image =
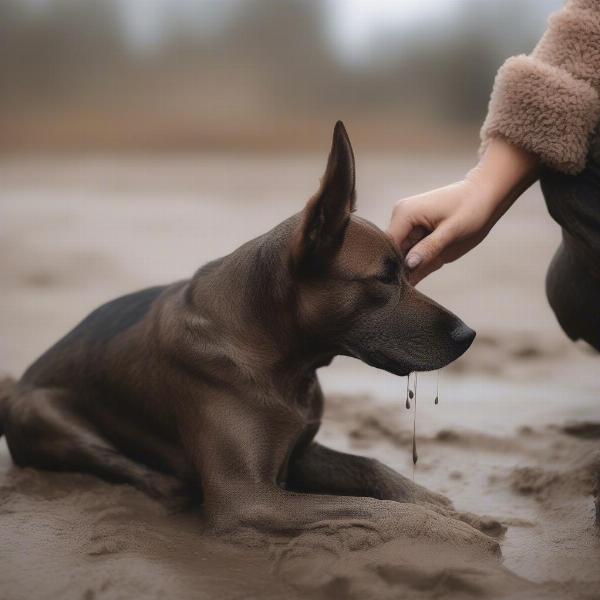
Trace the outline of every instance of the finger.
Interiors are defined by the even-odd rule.
[[[442,224],[432,232],[412,247],[406,257],[405,262],[410,271],[415,270],[418,268],[424,269],[435,262],[452,239],[452,229],[447,225]]]
[[[441,260],[437,260],[427,265],[417,268],[409,273],[409,281],[411,285],[415,286],[422,280],[432,273],[440,269],[444,264]]]
[[[406,238],[405,238],[400,247],[401,250],[404,255],[416,244],[431,232],[421,226],[417,225],[418,226],[414,226]]]

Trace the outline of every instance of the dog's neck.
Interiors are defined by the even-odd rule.
[[[224,362],[230,372],[233,367],[239,376],[249,379],[261,387],[274,387],[284,389],[297,388],[298,381],[314,378],[316,368],[330,363],[335,354],[313,347],[306,347],[299,331],[293,308],[295,288],[289,274],[287,237],[295,222],[290,219],[268,233],[247,243],[231,254],[201,268],[190,281],[186,295],[193,314],[192,325],[200,339],[204,354]]]

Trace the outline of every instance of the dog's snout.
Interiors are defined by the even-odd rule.
[[[466,349],[471,345],[477,333],[465,324],[463,322],[459,322],[450,333],[452,340]]]

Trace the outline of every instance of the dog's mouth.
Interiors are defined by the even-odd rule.
[[[412,372],[420,369],[415,369],[413,365],[411,365],[404,361],[392,358],[383,352],[382,351],[360,352],[356,352],[347,348],[345,354],[362,361],[370,366],[386,371],[399,376],[406,376]]]
[[[370,354],[364,362],[375,367],[399,376],[406,376],[416,370],[413,365],[409,365],[403,361],[398,361],[397,359],[393,359],[381,351],[375,351]]]
[[[384,352],[379,350],[366,353],[348,353],[352,356],[373,367],[386,371],[395,375],[404,377],[414,372],[424,372],[433,371],[443,368],[455,360],[458,356],[444,358],[440,357],[425,361],[408,361],[403,359],[393,358]]]

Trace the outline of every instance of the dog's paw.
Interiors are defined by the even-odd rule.
[[[503,535],[506,531],[507,527],[494,517],[487,515],[479,515],[469,512],[456,512],[452,511],[450,515],[470,525],[476,529],[492,537],[497,538]]]
[[[493,537],[499,537],[504,534],[507,528],[499,521],[493,517],[485,515],[483,516],[468,512],[460,512],[455,510],[450,499],[442,494],[432,491],[401,476],[399,488],[399,492],[392,499],[401,502],[416,504],[439,514],[443,516],[453,518],[468,524],[479,531]]]

